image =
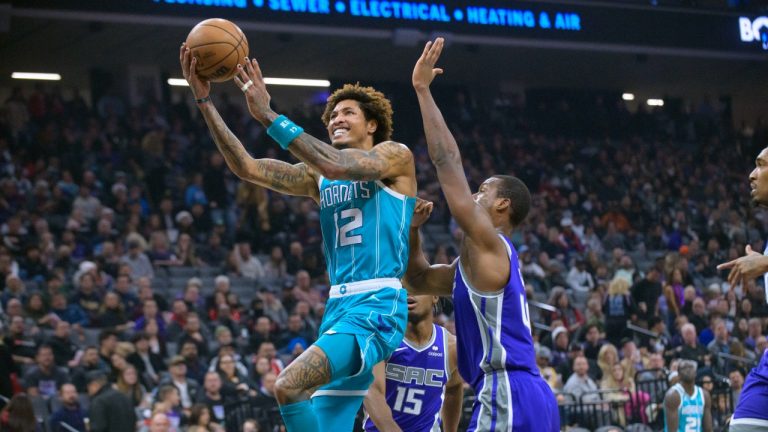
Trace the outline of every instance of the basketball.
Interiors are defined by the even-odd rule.
[[[186,39],[186,43],[192,54],[197,60],[197,73],[202,78],[214,82],[222,82],[232,79],[236,72],[237,63],[244,64],[244,58],[248,55],[249,47],[246,37],[240,28],[229,20],[213,18],[198,23],[190,32]]]

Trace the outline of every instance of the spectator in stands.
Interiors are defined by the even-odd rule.
[[[316,288],[312,286],[310,276],[308,272],[304,270],[300,270],[296,275],[296,283],[291,292],[293,300],[296,302],[303,301],[307,302],[310,306],[310,308],[314,308],[322,301],[322,297],[320,293]]]
[[[208,237],[205,247],[200,250],[199,257],[205,264],[214,268],[221,268],[228,256],[229,252],[227,248],[223,246],[221,237],[217,232],[212,232]]]
[[[629,291],[630,283],[625,277],[618,277],[611,280],[608,290],[608,294],[603,305],[603,312],[605,316],[606,339],[614,345],[618,345],[622,338],[628,335],[627,324],[630,320],[634,320],[635,309]]]
[[[10,321],[7,333],[5,337],[4,342],[9,348],[14,361],[19,364],[28,365],[33,364],[36,351],[37,340],[31,335],[31,331],[27,331],[24,318],[16,314]]]
[[[717,319],[714,324],[714,330],[715,338],[711,341],[707,347],[713,361],[713,364],[716,370],[722,373],[726,373],[729,369],[731,362],[729,359],[719,356],[719,354],[731,354],[730,345],[733,340],[730,336],[725,323],[722,319]]]
[[[262,399],[266,399],[270,405],[271,404],[276,405],[275,391],[274,387],[277,379],[277,375],[273,372],[268,372],[261,378],[261,383],[258,394]]]
[[[586,326],[584,334],[585,334],[585,341],[583,345],[584,354],[589,360],[597,361],[600,350],[605,343],[606,342],[600,338],[600,329],[598,325],[593,323]]]
[[[53,328],[53,324],[56,320],[56,316],[49,313],[48,308],[44,301],[42,293],[38,292],[35,292],[29,295],[26,306],[26,314],[34,323],[37,327],[41,328],[49,329]]]
[[[202,288],[202,281],[198,278],[190,278],[187,282],[183,295],[182,300],[186,303],[188,312],[200,313],[205,310],[205,300],[200,296],[200,291]]]
[[[208,344],[211,339],[211,336],[207,328],[208,327],[201,326],[200,319],[197,313],[191,312],[187,312],[187,318],[183,333],[179,337],[177,342],[179,346],[188,341],[192,341],[197,347],[198,353],[202,358],[207,358],[209,354],[209,349]]]
[[[144,330],[148,322],[153,321],[157,324],[160,336],[165,336],[165,328],[166,326],[165,321],[160,313],[158,306],[154,299],[148,299],[143,302],[142,313],[135,322],[135,330],[138,331]]]
[[[622,354],[621,355],[622,360],[620,362],[622,365],[629,378],[635,377],[635,374],[648,368],[648,359],[647,355],[644,355],[642,351],[638,349],[633,339],[626,338],[621,341]]]
[[[686,314],[688,321],[696,327],[697,333],[701,333],[708,325],[708,320],[705,302],[701,297],[695,297],[692,302],[692,306],[690,312]]]
[[[216,370],[221,376],[224,388],[227,388],[229,393],[236,393],[240,396],[255,396],[257,387],[255,383],[249,379],[247,375],[241,373],[238,369],[234,356],[226,354],[221,356],[217,361]]]
[[[274,373],[278,375],[283,370],[285,366],[283,362],[277,357],[277,352],[274,343],[267,341],[262,342],[257,351],[257,358],[264,357],[269,361],[271,369]]]
[[[243,424],[242,428],[242,432],[259,432],[262,430],[261,429],[258,422],[254,419],[247,419]]]
[[[711,354],[706,348],[699,343],[696,334],[696,330],[693,324],[688,323],[682,326],[681,332],[684,344],[676,349],[676,357],[682,359],[692,360],[697,362],[699,370],[709,366],[711,359]]]
[[[128,397],[114,389],[108,384],[106,374],[100,371],[92,371],[87,374],[87,383],[88,393],[91,398],[89,413],[89,426],[91,432],[134,432],[136,423],[135,413],[131,401]]]
[[[222,294],[225,300],[227,295],[230,293],[231,287],[231,282],[229,278],[225,275],[218,275],[214,280],[214,290],[212,294],[206,297],[205,305],[207,310],[214,310],[218,304],[216,300],[218,294]]]
[[[68,432],[72,429],[67,429],[62,423],[79,431],[86,431],[85,421],[86,413],[81,407],[79,401],[76,387],[72,384],[62,384],[59,394],[61,406],[51,414],[49,422],[50,428],[52,432]]]
[[[139,407],[144,408],[148,407],[147,391],[143,384],[139,380],[139,376],[135,367],[130,364],[119,372],[116,382],[115,389],[127,396],[131,401],[134,407],[134,408]]]
[[[265,277],[274,279],[287,277],[287,263],[284,257],[282,248],[278,245],[274,245],[271,249],[269,261],[264,266]]]
[[[199,386],[198,382],[187,378],[186,373],[187,372],[185,360],[182,356],[176,355],[171,360],[169,364],[169,375],[162,379],[159,384],[160,386],[167,385],[173,385],[179,392],[181,406],[185,410],[189,410],[197,397],[199,390]]]
[[[46,397],[54,396],[62,384],[69,382],[69,378],[66,372],[56,366],[54,359],[52,348],[48,345],[40,345],[37,350],[35,361],[35,366],[29,369],[23,378],[23,384],[26,391],[29,395],[34,396],[40,395]]]
[[[279,350],[286,350],[289,352],[295,348],[288,343],[292,341],[296,344],[296,339],[300,339],[304,341],[305,345],[308,345],[314,342],[314,337],[310,330],[306,328],[304,322],[298,314],[293,314],[289,316],[287,326],[280,341],[277,346]]]
[[[632,297],[638,309],[638,317],[647,322],[656,315],[656,307],[658,299],[662,293],[662,287],[660,281],[660,272],[654,265],[647,270],[644,278],[633,285],[631,290]]]
[[[159,382],[161,374],[166,370],[165,364],[162,357],[158,354],[151,351],[147,334],[143,332],[139,332],[133,335],[131,340],[134,346],[135,351],[128,356],[126,360],[137,370],[142,380],[148,388],[152,388]]]
[[[586,358],[581,356],[574,359],[573,366],[574,373],[570,376],[563,387],[563,391],[572,395],[578,400],[582,400],[587,402],[592,401],[599,400],[599,394],[589,394],[597,391],[598,387],[594,381],[587,375],[588,367],[588,363]]]
[[[728,375],[732,396],[732,402],[735,407],[738,404],[740,397],[742,389],[744,385],[745,376],[741,369],[735,368],[730,371]]]
[[[179,352],[182,357],[184,357],[187,368],[187,377],[198,382],[202,382],[204,378],[205,374],[208,370],[208,366],[203,359],[200,358],[197,346],[192,340],[187,340],[181,344]]]
[[[94,327],[105,328],[109,328],[117,332],[122,332],[136,325],[129,321],[127,315],[121,302],[118,294],[114,292],[109,292],[105,294],[103,304],[100,306],[98,315],[94,318]]]
[[[622,365],[618,363],[613,365],[609,374],[604,375],[600,383],[600,390],[608,391],[613,390],[619,392],[610,392],[604,395],[603,399],[609,401],[628,401],[630,394],[635,392],[635,384],[633,379],[629,377]],[[620,408],[616,410],[619,425],[626,426],[626,418],[623,405],[620,405]]]
[[[216,422],[212,422],[211,414],[209,408],[203,404],[196,404],[192,406],[189,422],[189,426],[187,429],[188,432],[224,432],[224,428]]]
[[[115,293],[120,297],[120,302],[127,314],[131,315],[138,305],[139,301],[138,297],[134,294],[131,284],[131,279],[130,275],[118,275],[115,281]],[[132,318],[130,315],[128,318]]]
[[[77,359],[75,358],[79,350],[77,346],[72,341],[70,337],[70,324],[65,321],[61,320],[56,323],[53,335],[45,343],[50,346],[53,351],[55,364],[60,367],[74,368],[77,364]]]
[[[551,351],[547,347],[539,345],[536,351],[536,361],[540,374],[551,388],[553,392],[559,390],[562,386],[561,376],[549,365],[551,355]]]
[[[552,367],[558,369],[562,366],[567,365],[568,361],[568,352],[570,336],[567,330],[564,326],[556,326],[552,332],[552,343],[553,347],[552,354]]]
[[[251,247],[249,241],[239,241],[231,253],[229,258],[230,266],[237,275],[250,279],[262,279],[265,275],[264,269],[258,258],[251,253]]]
[[[172,302],[171,311],[171,318],[166,329],[166,336],[169,341],[176,341],[180,336],[186,323],[187,315],[189,310],[187,304],[183,299],[177,298]]]
[[[19,393],[14,395],[0,413],[0,430],[11,432],[36,432],[38,431],[36,418],[31,400],[25,393]]]
[[[89,325],[89,317],[81,307],[77,304],[68,304],[66,297],[62,294],[57,294],[52,297],[52,307],[51,312],[55,314],[60,319],[68,322],[75,327],[83,327]]]
[[[279,328],[286,324],[288,314],[281,301],[270,288],[262,287],[260,292],[260,296],[263,301],[264,307],[264,315],[270,318]]]
[[[612,369],[615,364],[620,363],[617,350],[615,346],[609,343],[607,343],[599,350],[597,362],[599,367],[601,371],[601,378],[611,374]]]
[[[107,364],[102,361],[99,356],[98,349],[94,346],[89,346],[83,349],[83,354],[80,359],[79,365],[74,368],[71,374],[73,383],[76,387],[79,393],[85,393],[87,390],[87,373],[94,371],[101,371],[106,373],[108,369]]]
[[[585,261],[581,259],[577,259],[574,266],[570,270],[566,279],[570,288],[573,290],[579,290],[587,292],[592,291],[596,286],[591,274],[587,270]]]
[[[579,310],[571,305],[567,292],[561,287],[556,287],[552,290],[552,294],[549,301],[551,305],[555,306],[556,310],[551,313],[550,318],[548,322],[551,323],[557,320],[561,321],[563,326],[572,334],[576,333],[581,327],[585,321]]]
[[[195,246],[192,237],[186,233],[179,234],[179,236],[174,253],[181,266],[198,267],[202,266],[202,261],[197,255]]]
[[[78,305],[87,315],[90,321],[96,321],[102,301],[102,297],[96,291],[95,281],[91,273],[83,273],[78,280],[78,288],[77,290],[70,300],[70,303]]]
[[[161,412],[157,412],[152,415],[150,422],[149,432],[171,432],[177,430],[175,426],[172,429],[172,421],[165,413]]]
[[[98,340],[99,343],[98,354],[102,362],[108,366],[111,362],[111,356],[116,350],[119,339],[117,335],[114,331],[110,330],[104,330],[99,333]]]
[[[171,251],[168,239],[164,231],[153,231],[150,237],[150,249],[146,254],[150,261],[155,268],[160,267],[177,266],[181,264],[175,254]]]
[[[222,379],[219,373],[214,371],[210,371],[205,374],[203,391],[199,392],[197,402],[205,404],[209,408],[213,418],[216,422],[221,424],[225,423],[225,409],[224,407],[227,403],[232,401],[235,395],[231,390],[230,386],[223,387]]]
[[[182,424],[186,423],[188,416],[189,410],[184,410],[181,406],[181,400],[178,388],[170,384],[163,384],[158,388],[153,409],[153,413],[162,413],[167,417],[173,430],[177,430]]]
[[[134,239],[128,243],[128,252],[121,258],[121,262],[129,265],[131,271],[130,276],[134,279],[142,277],[154,278],[154,271],[151,263],[147,255],[142,251],[142,247],[140,242]]]

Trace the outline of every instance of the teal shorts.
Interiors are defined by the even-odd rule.
[[[373,379],[372,369],[376,364],[388,358],[400,344],[404,336],[407,323],[408,310],[407,305],[407,291],[402,288],[383,288],[375,291],[339,297],[333,297],[328,300],[322,323],[319,331],[320,337],[316,343],[330,358],[334,348],[334,341],[343,338],[323,338],[324,335],[343,334],[353,335],[360,349],[361,368],[351,375],[340,377],[319,388],[312,396],[356,396],[365,395]]]

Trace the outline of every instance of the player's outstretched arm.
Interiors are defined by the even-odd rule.
[[[198,106],[218,148],[232,172],[242,179],[285,194],[313,197],[317,201],[319,197],[317,183],[311,170],[303,163],[292,165],[282,161],[270,159],[254,159],[249,155],[240,141],[226,125],[209,97],[210,91],[210,83],[199,78],[195,72],[196,68],[196,60],[183,43],[180,50],[180,61],[184,77],[189,84]]]
[[[666,422],[666,430],[673,431],[677,431],[679,423],[678,408],[681,402],[679,394],[673,389],[669,389],[664,400],[664,407]]]
[[[297,134],[289,143],[283,143],[292,154],[328,179],[371,180],[389,179],[401,176],[409,176],[415,179],[415,169],[413,156],[410,150],[403,144],[391,141],[379,143],[371,150],[349,149],[338,149],[300,130],[291,123],[285,125]],[[235,77],[235,82],[242,88],[246,88],[245,93],[249,111],[253,117],[266,127],[270,127],[279,116],[270,108],[270,96],[267,91],[260,68],[256,59],[246,59],[245,69],[238,65],[238,73]],[[252,85],[244,84],[251,81]]]
[[[704,396],[705,403],[704,407],[704,411],[702,428],[703,432],[713,432],[712,406],[711,395],[707,390],[702,389]]]
[[[464,383],[458,371],[457,364],[456,337],[449,334],[448,343],[448,349],[450,373],[449,381],[446,383],[446,387],[444,401],[441,413],[441,417],[443,421],[443,431],[448,432],[457,432],[462,410],[464,387]]]
[[[373,367],[374,380],[369,389],[364,401],[364,408],[378,430],[382,432],[401,432],[401,430],[393,418],[391,410],[387,403],[385,395],[386,385],[386,363],[382,361]]]
[[[437,38],[434,43],[428,42],[414,69],[412,79],[419,103],[429,154],[437,172],[438,178],[452,215],[467,236],[483,250],[500,250],[503,246],[487,213],[475,203],[466,179],[458,146],[431,94],[430,85],[435,76],[442,73],[442,69],[434,68],[442,50],[444,42],[443,38]]]
[[[451,265],[438,264],[430,265],[422,249],[419,228],[429,217],[433,208],[433,203],[422,199],[417,199],[411,223],[409,239],[409,263],[403,281],[406,288],[412,295],[427,295],[450,296],[454,278],[456,262]]]

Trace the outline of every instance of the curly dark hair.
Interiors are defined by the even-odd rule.
[[[325,110],[321,117],[323,122],[326,127],[329,123],[331,114],[334,108],[340,101],[347,100],[354,100],[358,102],[360,107],[364,114],[366,120],[374,120],[378,124],[373,136],[374,144],[390,140],[393,130],[393,123],[392,118],[393,112],[390,101],[386,98],[384,94],[376,90],[372,87],[365,87],[357,83],[355,84],[346,84],[328,97]]]

